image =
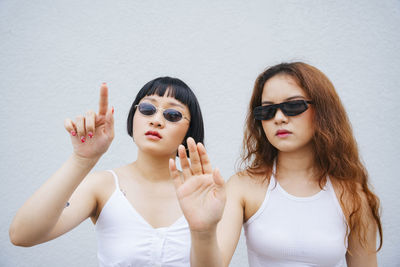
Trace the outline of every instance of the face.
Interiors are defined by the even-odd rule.
[[[311,148],[311,142],[314,132],[314,126],[313,121],[314,113],[312,104],[309,104],[307,111],[295,116],[288,116],[283,113],[281,109],[277,109],[275,116],[269,120],[262,120],[262,127],[270,143],[281,152],[294,152],[303,149]],[[294,100],[310,100],[306,94],[293,78],[287,75],[276,75],[269,79],[264,86],[262,96],[262,106],[282,103],[283,102]]]
[[[173,97],[167,97],[167,92],[164,96],[152,95],[144,97],[139,103],[149,103],[155,106],[158,110],[152,115],[145,115],[140,112],[138,106],[136,109],[133,120],[133,137],[139,149],[144,152],[151,153],[155,153],[159,156],[175,156],[178,147],[182,142],[189,128],[190,120],[190,113],[188,107]],[[183,118],[176,122],[167,121],[162,112],[167,109],[173,109],[178,111],[188,119]]]

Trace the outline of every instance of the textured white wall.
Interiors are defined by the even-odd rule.
[[[66,159],[71,151],[68,137],[63,128],[64,117],[74,117],[90,108],[97,108],[99,84],[104,81],[108,82],[110,90],[110,103],[115,106],[116,126],[116,137],[110,149],[97,165],[95,169],[107,169],[134,161],[137,149],[124,130],[126,117],[134,96],[144,83],[160,75],[179,76],[194,89],[202,106],[206,128],[206,144],[214,165],[219,166],[226,179],[234,173],[234,165],[239,155],[245,111],[256,76],[267,66],[289,60],[301,60],[316,66],[326,73],[336,86],[351,119],[362,156],[371,176],[371,182],[381,199],[383,210],[384,246],[378,257],[380,266],[400,266],[400,202],[398,196],[400,181],[396,165],[400,161],[398,135],[400,128],[399,118],[400,84],[400,2],[395,0],[303,1],[202,1],[54,1],[0,0],[0,119],[1,165],[0,210],[0,266],[97,266],[96,242],[93,226],[87,221],[62,238],[31,248],[14,247],[8,240],[8,227],[17,209]],[[230,266],[248,266],[245,245],[242,239]]]

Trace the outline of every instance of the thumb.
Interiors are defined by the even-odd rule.
[[[220,173],[219,169],[217,168],[215,168],[213,172],[213,178],[215,183],[219,186],[223,186],[225,182],[223,178]]]
[[[170,175],[173,180],[175,188],[178,189],[183,183],[181,179],[180,175],[176,167],[176,165],[174,159],[171,158],[169,161],[169,167]]]

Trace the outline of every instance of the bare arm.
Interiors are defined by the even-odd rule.
[[[354,233],[350,233],[348,242],[349,250],[346,255],[346,259],[348,267],[356,267],[360,266],[371,267],[377,267],[376,239],[377,233],[377,226],[368,205],[368,203],[365,195],[362,192],[362,204],[361,206],[363,222],[367,226],[366,237],[366,246],[362,246],[359,240],[357,233],[357,228]]]
[[[72,194],[83,179],[94,165],[97,161],[86,161],[77,157],[73,154],[54,175],[34,193],[18,211],[10,227],[10,238],[13,244],[21,246],[30,246],[45,242],[56,237],[53,233],[54,231],[61,234],[65,231],[56,226],[64,209]],[[83,220],[89,216],[95,206],[94,198],[87,195],[87,197],[78,201],[74,201],[73,206],[67,211],[76,210],[82,210],[86,214],[78,214],[75,218],[73,225],[79,224]],[[64,229],[69,227],[62,223]]]
[[[230,263],[237,246],[239,240],[244,219],[244,204],[242,198],[243,185],[237,175],[233,175],[229,180],[226,185],[227,196],[227,200],[223,216],[217,227],[217,232],[218,242],[223,261],[223,266],[229,266]]]
[[[90,185],[93,179],[85,179],[85,182],[81,183],[97,162],[100,157],[108,148],[114,136],[112,111],[107,109],[107,100],[108,94],[106,85],[102,84],[101,91],[99,113],[88,112],[85,117],[79,116],[75,122],[68,119],[65,122],[65,127],[67,131],[71,133],[71,139],[74,149],[74,151],[70,158],[63,164],[61,168],[32,195],[18,211],[9,229],[10,239],[13,244],[21,246],[30,246],[45,242],[54,238],[70,230],[88,217],[95,211],[96,205],[96,200]],[[68,201],[71,203],[70,207],[65,208]],[[82,139],[88,137],[87,141]]]

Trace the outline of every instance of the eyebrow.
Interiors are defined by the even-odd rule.
[[[168,105],[176,107],[180,107],[180,108],[184,109],[184,106],[181,104],[175,102],[169,101],[171,102],[167,102]],[[145,100],[147,100],[153,103],[159,104],[158,103],[158,101],[154,98],[150,96],[146,96],[142,99]]]
[[[297,96],[292,96],[285,99],[284,99],[283,103],[284,102],[296,99],[305,99],[305,97],[300,95],[295,95]],[[262,104],[274,104],[274,102],[268,101],[262,101],[261,105]]]

